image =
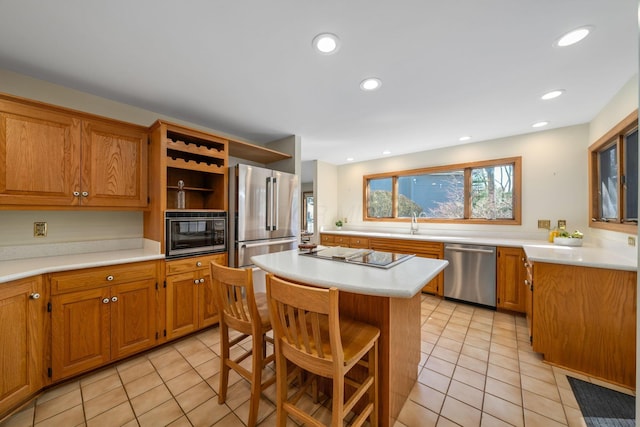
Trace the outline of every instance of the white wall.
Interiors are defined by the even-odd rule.
[[[553,223],[559,219],[566,219],[568,228],[584,230],[587,226],[586,144],[589,127],[585,124],[523,135],[388,158],[340,166],[338,170],[338,216],[348,217],[348,227],[355,229],[360,227],[371,228],[395,228],[408,231],[409,223],[363,222],[362,200],[363,196],[363,176],[371,173],[398,171],[409,169],[522,156],[522,226],[442,224],[420,224],[420,232],[444,230],[451,232],[472,230],[476,233],[526,234],[533,238],[545,238],[548,232],[537,228],[537,219],[550,219]]]
[[[317,227],[317,231],[314,237],[314,242],[318,243],[318,236],[317,232],[334,228],[334,224],[338,217],[338,206],[337,191],[338,185],[337,176],[337,166],[316,160],[316,177],[314,181],[315,209],[315,215]]]

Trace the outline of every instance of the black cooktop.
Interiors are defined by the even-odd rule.
[[[388,269],[414,256],[414,254],[406,254],[377,251],[366,249],[359,249],[340,247],[326,247],[328,248],[316,249],[309,251],[302,251],[298,254],[318,258],[369,266]]]

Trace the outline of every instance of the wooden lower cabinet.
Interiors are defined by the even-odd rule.
[[[171,339],[179,337],[214,324],[218,322],[218,315],[214,298],[209,266],[210,262],[214,261],[223,265],[227,264],[226,254],[217,254],[170,261],[166,261],[166,278],[167,338]]]
[[[503,309],[523,313],[525,312],[526,298],[526,289],[525,285],[526,271],[524,264],[525,256],[523,249],[514,247],[497,247],[497,307]]]
[[[635,389],[636,369],[636,302],[637,272],[536,262],[533,269],[533,350],[543,354],[546,361],[602,379]]]
[[[320,237],[320,241],[322,245],[331,246],[340,246],[354,248],[362,248],[388,252],[405,253],[427,258],[440,259],[444,259],[444,245],[440,242],[430,242],[426,241],[386,238],[371,238],[359,236],[352,236],[341,234],[322,233]],[[444,274],[442,271],[436,277],[423,287],[422,292],[443,296]]]
[[[154,346],[159,338],[157,315],[158,284],[156,272],[157,262],[148,262],[121,266],[107,267],[51,274],[52,292],[51,303],[51,377],[53,382],[96,368],[114,360],[123,358]],[[84,283],[84,289],[64,292],[59,289],[76,288],[75,283]],[[146,274],[152,276],[127,281],[127,275],[136,275],[136,270],[142,277]],[[126,270],[127,274],[120,277],[117,272]],[[116,284],[109,286],[104,282]]]
[[[440,242],[417,241],[401,239],[377,238],[369,238],[369,246],[371,249],[389,252],[395,252],[409,254],[415,254],[416,256],[435,259],[444,259],[444,245]],[[425,292],[441,296],[444,296],[444,273],[442,272],[423,287],[422,292]]]
[[[44,324],[46,307],[43,282],[40,276],[0,284],[0,335],[1,339],[0,364],[0,420],[4,414],[36,392],[43,386],[43,374]]]

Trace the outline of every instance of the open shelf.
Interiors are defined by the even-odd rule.
[[[253,161],[264,164],[267,164],[282,160],[288,159],[292,157],[292,155],[284,153],[261,146],[239,141],[229,140],[229,156]]]

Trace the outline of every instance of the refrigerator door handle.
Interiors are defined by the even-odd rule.
[[[274,210],[274,215],[271,217],[273,218],[272,225],[272,231],[278,230],[279,208],[279,184],[276,177],[272,178],[273,185],[275,192],[275,194],[272,201]]]
[[[297,242],[297,238],[293,238],[291,239],[279,240],[266,242],[242,244],[241,247],[244,248],[250,248],[266,246],[282,244]]]
[[[271,177],[266,177],[266,203],[265,228],[267,231],[271,231],[272,211],[271,206],[272,202],[273,190],[272,191]]]

